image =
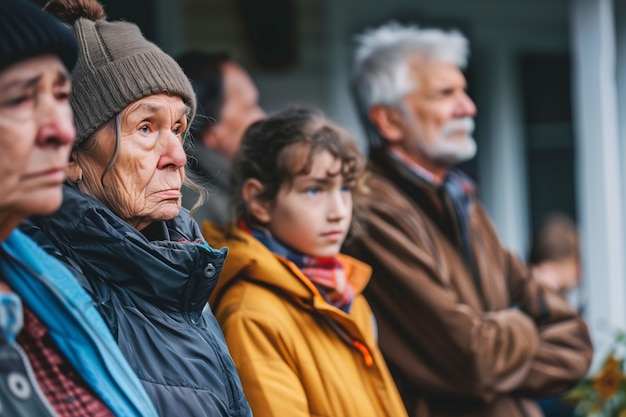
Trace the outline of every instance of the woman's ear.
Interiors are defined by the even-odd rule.
[[[260,198],[260,194],[263,192],[264,188],[263,184],[258,179],[250,178],[245,180],[242,187],[242,197],[252,218],[256,221],[262,224],[266,224],[271,221],[270,203]]]
[[[77,162],[72,152],[68,165],[67,170],[67,177],[71,183],[78,184],[82,180],[83,174],[82,169]]]

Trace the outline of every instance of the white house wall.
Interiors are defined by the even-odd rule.
[[[574,69],[573,83],[576,129],[579,222],[581,231],[582,256],[585,291],[588,302],[587,318],[594,331],[594,338],[600,348],[613,330],[624,327],[626,316],[624,265],[623,196],[624,192],[621,171],[621,156],[619,143],[617,111],[616,56],[613,5],[610,0],[571,0],[571,35]]]

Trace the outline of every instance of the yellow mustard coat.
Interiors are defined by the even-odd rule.
[[[302,417],[309,416],[342,417],[402,417],[407,415],[404,406],[377,345],[372,312],[361,293],[369,279],[371,271],[369,266],[345,255],[339,255],[348,279],[354,289],[356,297],[348,314],[326,302],[318,291],[293,263],[271,252],[250,234],[238,228],[230,228],[227,232],[205,222],[203,232],[208,242],[215,247],[227,246],[229,251],[222,275],[210,301],[215,314],[222,328],[229,348],[239,373],[247,399],[256,417]]]

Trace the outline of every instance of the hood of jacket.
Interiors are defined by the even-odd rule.
[[[217,283],[227,253],[226,249],[217,250],[210,247],[202,237],[198,226],[184,208],[176,218],[160,223],[162,240],[150,240],[98,201],[65,184],[62,207],[52,216],[32,218],[33,225],[41,230],[57,249],[87,276],[95,275],[142,298],[166,311],[172,311],[200,313]]]
[[[211,244],[217,246],[228,246],[229,254],[223,270],[222,275],[210,301],[215,310],[226,289],[235,282],[241,276],[245,276],[247,280],[276,289],[297,304],[307,309],[327,310],[336,308],[326,302],[315,286],[310,281],[292,262],[271,252],[260,242],[247,232],[232,225],[220,227],[205,221],[203,227],[203,234]],[[370,279],[371,271],[370,266],[347,255],[339,254],[337,257],[344,267],[346,276],[354,291],[355,297],[360,295]],[[297,279],[284,280],[286,270],[290,271]]]

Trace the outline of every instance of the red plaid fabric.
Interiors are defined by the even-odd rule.
[[[351,303],[354,298],[354,292],[346,277],[343,266],[335,257],[325,258],[315,258],[306,256],[302,256],[295,262],[303,273],[308,278],[319,288],[324,292],[328,299],[329,303],[341,309]]]
[[[91,390],[75,371],[70,363],[62,357],[46,327],[34,314],[31,310],[24,306],[24,325],[16,340],[28,356],[35,377],[40,388],[59,417],[114,417],[114,415],[107,407]]]

